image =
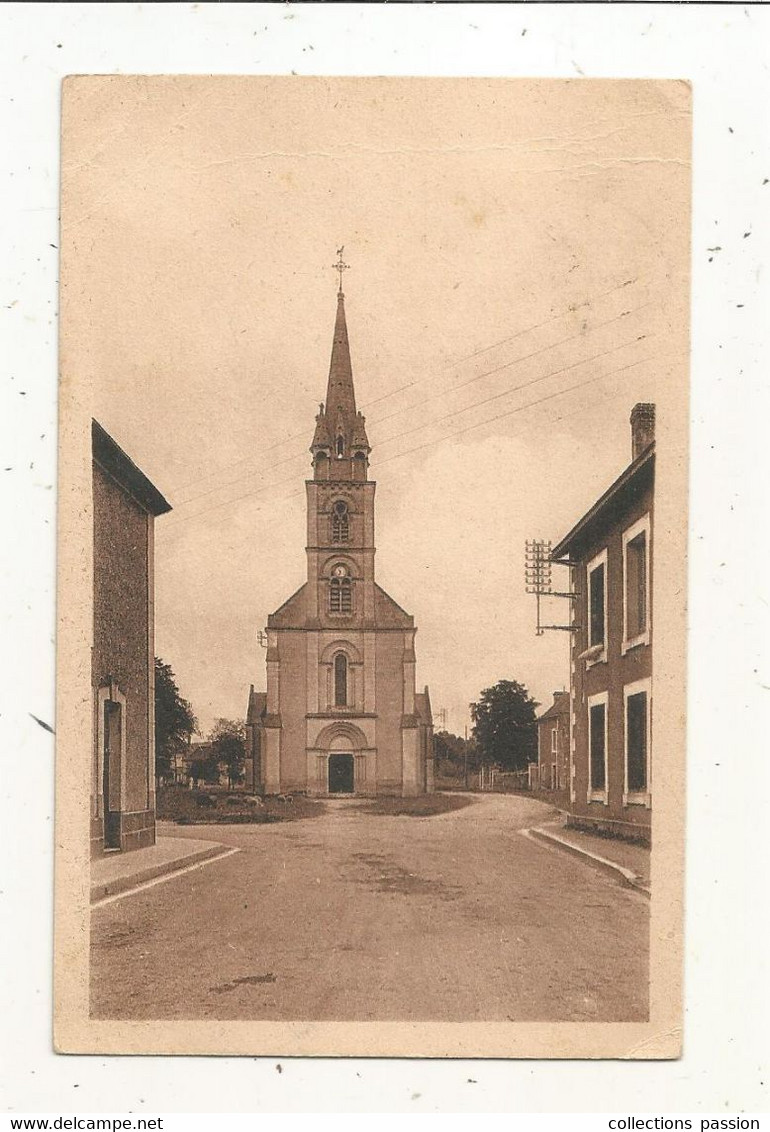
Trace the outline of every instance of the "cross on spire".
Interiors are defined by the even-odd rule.
[[[351,266],[344,262],[343,257],[344,245],[337,249],[338,261],[331,267],[339,273],[339,281],[338,294],[342,295],[342,280],[343,272]]]

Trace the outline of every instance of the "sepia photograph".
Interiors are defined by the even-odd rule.
[[[62,129],[55,1042],[62,1052],[674,1058],[681,1052],[686,652],[691,88],[682,81],[83,75],[64,80]]]

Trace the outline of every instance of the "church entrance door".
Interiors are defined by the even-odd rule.
[[[329,757],[329,777],[328,788],[330,794],[352,794],[354,790],[354,755],[346,753],[332,753]]]

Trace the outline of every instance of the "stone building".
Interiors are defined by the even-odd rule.
[[[553,692],[553,703],[537,718],[538,744],[538,788],[568,797],[569,768],[569,730],[570,696],[566,691]]]
[[[246,717],[246,754],[244,768],[245,787],[249,792],[258,793],[262,788],[261,758],[262,720],[266,709],[267,701],[266,692],[256,692],[253,683],[250,687]]]
[[[652,782],[652,730],[653,610],[651,605],[654,538],[655,405],[638,403],[631,412],[632,462],[553,550],[552,557],[571,566],[572,588],[580,595],[574,603],[575,630],[572,635],[571,666],[571,739],[570,824],[651,843]]]
[[[130,850],[154,844],[155,838],[154,675],[153,559],[155,518],[171,509],[165,498],[100,425],[92,421],[93,515],[93,619],[92,682],[93,714],[91,793],[91,854],[96,857],[106,850]]]
[[[307,482],[307,582],[267,619],[267,693],[250,696],[249,720],[253,770],[265,794],[305,791],[311,794],[414,795],[433,790],[432,719],[428,692],[415,693],[415,627],[414,620],[375,581],[375,483],[368,478],[370,447],[362,414],[357,412],[343,294],[340,287],[326,398],[319,411],[311,446],[313,478]]]

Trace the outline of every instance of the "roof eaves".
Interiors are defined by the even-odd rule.
[[[570,547],[582,533],[586,531],[590,524],[599,517],[606,506],[617,494],[624,487],[633,480],[637,473],[653,459],[655,454],[655,445],[653,441],[632,463],[627,466],[621,474],[563,538],[556,544],[551,553],[551,558],[555,560],[563,557]]]
[[[158,489],[97,421],[92,418],[92,455],[94,460],[117,482],[133,495],[135,499],[153,515],[158,516],[171,511],[172,507]]]

